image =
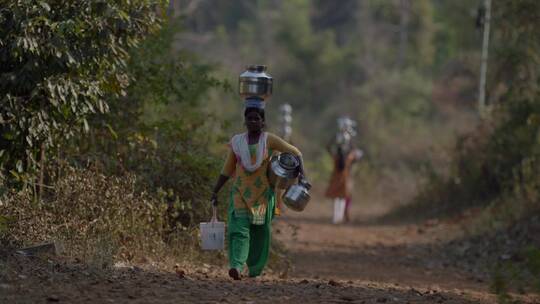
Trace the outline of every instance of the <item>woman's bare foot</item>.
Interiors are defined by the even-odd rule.
[[[239,271],[235,268],[231,268],[228,273],[230,277],[234,279],[235,280],[240,280],[241,278]]]

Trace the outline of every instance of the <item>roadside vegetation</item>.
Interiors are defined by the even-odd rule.
[[[158,1],[109,2],[83,1],[62,2],[12,1],[0,10],[1,43],[0,58],[2,67],[0,124],[1,130],[0,171],[0,239],[5,247],[16,248],[54,241],[63,254],[102,268],[111,266],[116,261],[158,261],[181,256],[188,259],[198,252],[198,223],[207,219],[209,212],[207,202],[210,184],[219,171],[220,159],[210,150],[221,137],[220,124],[199,103],[211,88],[228,91],[226,84],[212,76],[212,69],[189,54],[176,52],[172,48],[173,37],[181,26],[164,15],[166,3]]]

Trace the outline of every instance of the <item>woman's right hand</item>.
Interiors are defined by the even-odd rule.
[[[218,193],[222,187],[226,182],[229,178],[230,177],[222,174],[221,174],[218,179],[212,191],[211,202],[213,206],[217,206],[218,204]]]

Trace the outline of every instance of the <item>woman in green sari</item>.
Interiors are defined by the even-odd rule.
[[[269,182],[266,174],[270,157],[274,151],[294,153],[301,159],[300,151],[277,136],[263,131],[265,125],[264,102],[259,99],[248,99],[246,103],[244,116],[247,132],[233,136],[230,143],[226,162],[213,190],[212,203],[216,206],[218,193],[224,184],[233,176],[234,181],[229,198],[228,217],[228,236],[229,276],[236,280],[240,280],[243,267],[247,264],[250,277],[255,277],[260,275],[268,260],[271,237],[271,223],[275,214],[279,214],[276,205],[275,193]],[[304,178],[303,166],[301,166],[300,179]]]

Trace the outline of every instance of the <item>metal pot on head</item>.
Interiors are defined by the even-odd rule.
[[[239,93],[244,99],[249,98],[259,98],[264,100],[268,98],[272,95],[273,78],[268,74],[266,73],[267,67],[263,65],[250,65],[239,77]]]
[[[272,186],[278,189],[286,189],[295,183],[299,174],[300,169],[300,162],[298,158],[294,155],[290,153],[285,152],[274,156],[271,158],[267,173],[268,179]]]
[[[299,212],[304,210],[310,199],[309,191],[312,185],[305,181],[301,181],[298,183],[290,186],[284,194],[282,198],[285,205],[289,208],[295,211]]]

